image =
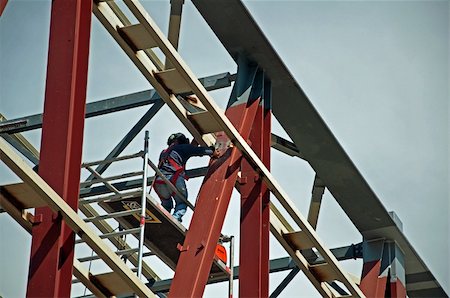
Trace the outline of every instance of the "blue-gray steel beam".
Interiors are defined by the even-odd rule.
[[[114,97],[109,99],[94,102],[86,104],[86,113],[85,117],[88,118],[125,110],[142,106],[152,104],[161,99],[154,89],[151,89],[126,95]],[[27,131],[40,128],[42,127],[42,113],[29,116],[23,117],[6,121],[0,123],[0,133],[15,133]],[[235,75],[228,73],[219,74],[201,78],[200,81],[208,91],[219,89],[231,86],[231,82],[234,81]]]
[[[139,133],[164,105],[164,101],[162,99],[158,99],[152,106],[140,119],[122,139],[110,153],[106,156],[105,160],[114,158],[118,156],[130,143]],[[106,163],[105,164],[101,164],[94,170],[101,175],[112,163]],[[92,174],[85,181],[90,181],[96,177]]]
[[[331,249],[331,251],[339,261],[354,259],[362,257],[362,254],[354,248],[361,246],[361,243],[355,245],[353,244],[349,246],[336,248]],[[298,267],[297,266],[290,256],[281,258],[270,260],[269,267],[269,272],[274,273],[288,270],[292,270]],[[166,292],[169,290],[172,280],[173,279],[167,279],[147,284],[153,292]],[[211,284],[221,282],[228,281],[228,276],[217,276],[208,280],[208,284]],[[317,258],[313,256],[310,256],[306,258],[308,262],[312,265],[323,263],[323,258]],[[234,279],[239,279],[239,266],[235,266],[233,270],[234,274],[233,273]]]
[[[170,13],[168,33],[168,39],[175,49],[178,49],[179,38],[181,23],[181,19],[184,1],[185,0],[171,0],[170,2],[171,6]],[[169,69],[174,67],[166,57],[165,69]]]
[[[272,293],[269,297],[271,298],[275,298],[279,296],[282,292],[293,279],[300,271],[301,270],[297,267],[293,269],[289,273],[277,287]]]

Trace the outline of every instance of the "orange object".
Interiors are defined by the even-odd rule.
[[[226,250],[224,246],[220,244],[217,244],[215,253],[217,257],[221,260],[226,264],[227,264],[227,254]]]

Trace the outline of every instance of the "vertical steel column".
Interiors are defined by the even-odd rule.
[[[179,38],[181,23],[181,19],[184,0],[170,0],[171,7],[170,12],[169,24],[168,35],[167,37],[168,39],[175,49],[178,49]],[[165,65],[165,69],[173,68],[173,66],[170,62],[166,57]]]
[[[235,247],[234,240],[234,236],[230,236],[230,251],[229,249],[230,257],[229,268],[230,268],[229,287],[229,298],[232,298],[234,294],[234,245]]]
[[[242,185],[240,186],[241,198],[240,254],[240,266],[239,293],[240,297],[268,297],[269,267],[269,193],[259,176],[248,162],[244,160],[242,161],[241,179]],[[251,147],[269,169],[270,163],[270,140],[271,136],[270,101],[270,84],[266,87],[264,83],[264,73],[259,71],[255,79],[254,89],[255,95],[251,98],[261,97],[263,100],[260,105],[257,112],[250,136]]]
[[[397,244],[394,242],[387,242],[384,249],[389,251],[389,259],[390,268],[389,281],[390,285],[388,290],[390,295],[389,297],[404,298],[406,297],[406,285],[405,264],[404,255]]]
[[[39,175],[76,211],[78,204],[80,174],[86,95],[88,61],[92,8],[92,1],[76,0],[55,0],[52,2],[47,75],[40,160]],[[32,229],[32,244],[27,293],[27,297],[69,297],[71,289],[72,270],[74,251],[74,232],[64,223],[59,215],[52,212],[49,207],[36,208],[35,217],[42,221]]]
[[[384,251],[385,239],[378,239],[377,240],[365,241],[363,243],[363,267],[360,288],[364,294],[368,297],[385,297],[388,274],[389,274],[387,266],[382,262]]]
[[[262,282],[261,286],[261,290],[266,298],[269,294],[269,284],[270,262],[269,250],[270,228],[270,192],[264,183],[262,189],[262,199],[261,201],[262,205],[261,226],[260,224],[261,232],[261,255],[260,259],[261,265],[261,272],[260,274]],[[264,81],[263,114],[263,127],[262,131],[264,135],[263,138],[263,150],[262,161],[270,171],[271,155],[270,156],[271,149],[271,139],[272,117],[272,87],[269,81]]]
[[[242,154],[236,147],[230,147],[222,157],[211,163],[200,190],[195,211],[183,245],[178,246],[181,252],[169,295],[171,297],[202,297],[211,267],[217,243],[240,166]],[[238,76],[236,80],[227,110],[226,115],[245,139],[249,137],[251,129],[259,104],[259,99],[250,98],[253,81],[256,73],[256,67],[250,67],[250,71],[238,71]],[[247,67],[246,63],[241,66]]]
[[[388,241],[384,239],[376,239],[378,240],[364,241],[363,244],[363,269],[360,287],[364,294],[368,297],[387,297],[406,298],[406,284],[405,267],[404,269],[405,262],[403,253],[394,241]]]

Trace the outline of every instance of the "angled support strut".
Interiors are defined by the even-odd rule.
[[[172,285],[170,291],[170,297],[202,297],[213,259],[215,250],[238,173],[241,163],[242,153],[235,147],[229,147],[220,158],[212,162],[206,175],[198,195],[196,208],[182,249]],[[246,79],[238,80],[234,86],[226,112],[226,115],[245,139],[249,137],[252,124],[257,113],[261,97],[253,98],[252,85],[258,68],[253,66],[246,73]],[[218,143],[223,144],[230,142],[225,134],[217,132]]]

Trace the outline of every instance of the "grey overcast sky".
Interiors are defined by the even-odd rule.
[[[244,2],[311,101],[386,208],[395,211],[402,221],[404,233],[446,291],[450,293],[449,258],[449,71],[449,1],[253,1]],[[30,0],[10,0],[0,20],[0,112],[10,119],[42,112],[43,108],[48,41],[50,1]],[[142,76],[97,20],[93,17],[88,88],[88,102],[151,88]],[[185,3],[179,52],[198,77],[236,70],[234,63],[190,2]],[[0,214],[0,294],[4,297],[24,297],[31,238],[5,214]],[[83,161],[89,161],[103,158],[144,113],[145,107],[86,120]],[[303,213],[307,212],[314,173],[305,162],[284,156],[273,150],[272,167],[274,175]],[[330,248],[360,242],[360,236],[327,191],[319,220],[318,233]],[[168,108],[164,108],[148,125],[151,138],[151,158],[155,160],[168,135],[175,131],[186,131]],[[281,297],[319,297],[303,275],[299,273]],[[168,0],[141,1],[163,30],[167,28]],[[238,236],[238,196],[233,196],[223,232]],[[0,163],[0,185],[19,181],[6,166]],[[205,297],[226,297],[226,285],[207,286]],[[348,261],[343,263],[346,269],[359,277],[362,262]],[[221,106],[225,105],[230,89],[212,93]],[[24,133],[38,149],[40,142],[40,131]],[[272,237],[271,257],[286,256]],[[189,181],[190,200],[194,199],[201,180]],[[142,134],[131,145],[127,152],[132,153],[141,149]],[[271,280],[270,288],[274,289],[286,273],[277,273]],[[205,165],[205,159],[197,159],[188,166]],[[74,296],[82,295],[83,288],[74,286]],[[274,132],[285,135],[275,120]],[[170,277],[170,272],[161,268],[164,277]]]

